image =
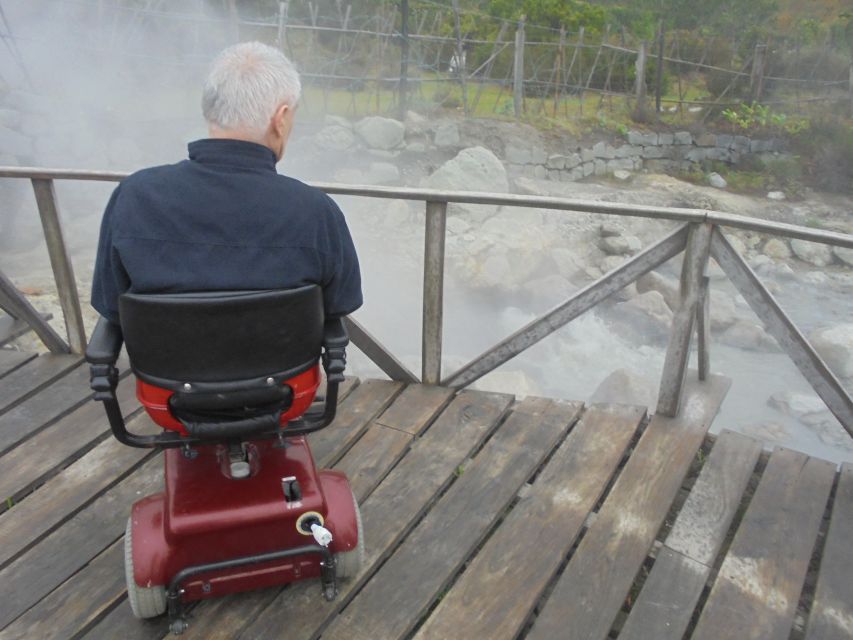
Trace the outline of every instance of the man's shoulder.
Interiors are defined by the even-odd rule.
[[[337,214],[340,210],[333,200],[323,191],[315,187],[305,183],[295,178],[280,174],[276,174],[276,181],[280,188],[285,191],[289,202],[299,202],[304,206],[308,206],[315,210],[321,210],[330,214]]]
[[[161,184],[163,180],[179,175],[185,167],[188,161],[184,160],[176,163],[160,165],[140,169],[123,179],[120,184],[122,190],[129,190],[139,188],[144,188]]]

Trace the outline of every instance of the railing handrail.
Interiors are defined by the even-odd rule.
[[[853,235],[707,210],[600,202],[553,197],[325,183],[312,184],[329,194],[425,201],[421,376],[420,381],[355,319],[349,319],[352,341],[392,378],[409,382],[440,383],[458,389],[474,382],[683,250],[680,305],[674,314],[656,412],[673,417],[679,412],[694,329],[698,339],[700,380],[709,372],[709,329],[708,262],[713,257],[773,336],[849,434],[853,436],[853,398],[718,228],[722,226],[761,232],[853,249]],[[486,351],[448,376],[442,376],[443,290],[447,208],[449,203],[504,205],[647,218],[686,223]],[[24,296],[0,273],[0,306],[28,322],[52,350],[82,353],[86,342],[78,294],[59,218],[54,179],[121,181],[129,173],[25,167],[0,167],[0,177],[30,179],[34,190],[70,342],[66,345],[31,307]]]
[[[627,204],[565,198],[553,196],[540,196],[404,187],[396,187],[318,182],[308,183],[328,194],[438,202],[538,208],[577,212],[710,224],[776,235],[846,248],[853,248],[853,235],[844,233],[761,219],[718,211],[693,208]],[[129,176],[132,172],[100,171],[30,167],[0,166],[0,178],[46,179],[117,182]]]

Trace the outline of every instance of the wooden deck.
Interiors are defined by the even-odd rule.
[[[187,638],[390,639],[611,638],[628,639],[804,638],[824,640],[853,637],[853,471],[785,449],[763,454],[758,442],[726,430],[713,441],[706,432],[727,389],[728,381],[714,376],[706,384],[691,383],[679,418],[647,417],[645,408],[528,398],[517,402],[510,396],[374,380],[348,381],[335,425],[313,436],[312,447],[319,464],[345,470],[362,505],[368,564],[358,579],[344,584],[335,603],[323,602],[317,582],[308,582],[200,603],[192,608]],[[124,592],[122,540],[129,504],[162,484],[159,455],[122,446],[110,437],[101,406],[88,400],[88,371],[77,356],[29,356],[0,350],[0,494],[7,498],[0,514],[0,638],[164,638],[168,633],[165,619],[142,622],[132,617]],[[152,428],[135,401],[130,378],[118,388],[122,405],[137,431]]]

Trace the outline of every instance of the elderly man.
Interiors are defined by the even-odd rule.
[[[363,304],[357,256],[342,212],[327,195],[298,181],[276,173],[276,163],[284,155],[301,89],[298,73],[282,52],[254,41],[229,47],[215,59],[203,90],[202,107],[211,137],[188,144],[189,159],[172,165],[144,169],[123,180],[112,194],[103,218],[93,282],[92,305],[108,320],[118,323],[118,296],[125,292],[164,292],[290,288],[312,283],[322,286],[326,317],[347,315]]]

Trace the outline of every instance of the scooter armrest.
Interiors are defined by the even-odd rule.
[[[87,362],[94,365],[103,364],[111,365],[115,363],[119,355],[123,341],[122,331],[120,326],[109,321],[101,316],[93,332],[85,353]]]

